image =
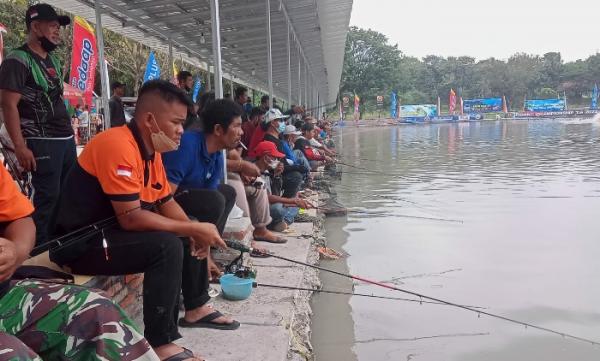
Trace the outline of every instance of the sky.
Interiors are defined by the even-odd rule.
[[[506,59],[516,52],[523,52],[540,55],[552,51],[560,51],[566,61],[584,59],[600,50],[600,0],[504,0],[500,1],[478,0],[354,0],[350,24],[363,28],[369,28],[385,34],[406,55],[422,58],[427,55],[456,56],[469,55],[479,60],[491,57]]]

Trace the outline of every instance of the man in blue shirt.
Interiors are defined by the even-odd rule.
[[[163,154],[163,162],[171,188],[174,193],[180,193],[183,189],[188,191],[176,198],[187,215],[200,221],[213,223],[222,235],[229,214],[235,203],[236,195],[235,191],[231,186],[219,183],[223,177],[224,162],[222,150],[235,148],[239,143],[242,134],[241,121],[243,109],[232,101],[227,99],[220,99],[208,105],[202,112],[204,131],[188,130],[182,136],[179,148],[175,151]],[[189,278],[191,282],[199,283],[203,292],[201,298],[204,315],[199,321],[193,322],[184,318],[178,323],[182,327],[202,327],[231,330],[239,327],[239,323],[208,306],[209,266],[212,274],[220,272],[209,258],[202,260],[193,260],[189,262],[199,262],[200,266],[184,265],[185,269],[194,276]],[[187,309],[196,305],[183,304]],[[186,298],[184,293],[184,303]]]

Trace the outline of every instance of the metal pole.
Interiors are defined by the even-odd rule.
[[[207,61],[206,65],[207,71],[207,91],[211,91],[212,90],[211,79],[210,65],[209,65]]]
[[[287,45],[288,67],[288,106],[291,106],[292,102],[292,84],[291,65],[291,58],[290,37],[290,26],[288,22],[287,24]]]
[[[210,0],[212,31],[212,41],[214,61],[214,74],[215,94],[215,98],[219,99],[223,98],[222,68],[221,59],[221,48],[220,25],[219,4],[219,0]],[[227,154],[226,150],[223,150],[224,167],[223,172],[223,183],[227,184]]]
[[[97,46],[98,46],[102,93],[101,96],[101,106],[104,111],[104,129],[110,128],[110,118],[109,101],[110,89],[107,66],[104,54],[104,42],[102,29],[101,12],[101,0],[97,0],[95,3],[96,27]]]
[[[233,75],[231,75],[230,82],[230,94],[233,100],[234,94],[234,87],[232,77],[233,79]]]
[[[272,44],[271,23],[271,9],[270,0],[266,0],[266,8],[267,30],[267,54],[268,76],[268,81],[269,103],[269,109],[273,109],[273,75],[272,66],[273,68],[272,59],[272,47],[271,49]]]
[[[168,44],[168,59],[169,65],[168,63],[169,70],[168,74],[170,79],[174,79],[175,76],[173,66],[173,51],[172,42],[170,38],[169,37]]]
[[[301,58],[299,54],[298,55],[298,102],[301,107],[302,103],[302,99],[301,82]]]
[[[308,93],[308,66],[305,62],[304,82],[304,95],[305,103],[307,104],[307,108],[310,108],[309,104]]]

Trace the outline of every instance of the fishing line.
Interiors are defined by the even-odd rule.
[[[372,280],[359,276],[340,272],[330,269],[287,258],[282,256],[276,255],[270,252],[257,251],[268,254],[272,257],[319,270],[366,283],[418,297],[420,300],[423,299],[440,303],[458,308],[475,313],[480,317],[483,315],[511,323],[520,325],[526,328],[531,328],[550,333],[574,340],[591,344],[596,346],[600,344],[599,342],[567,333],[525,322],[504,316],[489,312],[480,310],[470,306],[466,306],[416,292],[390,285],[377,281]],[[236,241],[226,240],[225,243],[231,248],[243,252],[251,252],[252,249]]]
[[[397,214],[389,212],[372,212],[360,210],[349,209],[344,210],[348,213],[354,213],[368,215],[372,215],[392,217],[407,218],[421,219],[426,220],[439,221],[464,224],[464,221],[460,220],[434,217],[422,216],[407,215]],[[340,210],[338,209],[329,208],[323,207],[318,207],[315,209],[326,211],[335,212]]]
[[[255,282],[255,286],[264,287],[292,290],[306,291],[318,293],[332,294],[341,295],[356,296],[372,298],[389,300],[400,301],[413,302],[423,304],[431,304],[449,306],[443,303],[431,301],[425,301],[417,299],[404,298],[396,297],[382,296],[371,294],[359,293],[344,291],[333,290],[323,289],[307,288],[287,286],[283,285],[276,285],[260,283]],[[480,309],[486,309],[488,308],[477,306],[465,306],[468,307]]]

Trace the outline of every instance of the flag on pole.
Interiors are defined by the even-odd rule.
[[[340,121],[343,121],[343,105],[341,100],[339,103],[339,113]]]
[[[154,52],[150,52],[146,68],[144,75],[143,82],[144,83],[149,80],[158,79],[160,78],[161,70],[157,60]]]
[[[7,33],[7,29],[5,25],[1,23],[0,24],[0,64],[2,63],[3,57],[3,51],[4,47],[3,40],[3,33]]]
[[[460,99],[460,115],[464,115],[464,103],[462,95],[459,99]]]
[[[172,63],[173,71],[173,79],[171,79],[171,82],[175,85],[179,85],[177,84],[177,80],[178,72],[179,72],[176,66],[175,62]]]
[[[359,109],[360,99],[356,93],[355,92],[354,99],[354,112],[355,114],[359,113]]]
[[[390,116],[395,119],[397,115],[397,98],[396,100],[397,94],[393,91],[392,91],[390,99]]]
[[[197,76],[193,87],[193,93],[192,98],[194,103],[196,103],[198,96],[202,88],[201,80],[199,76]]]
[[[441,114],[441,99],[438,95],[437,102],[437,116],[440,116]]]
[[[589,107],[593,110],[597,110],[598,109],[598,105],[599,89],[597,84],[595,84],[592,92],[591,107]]]
[[[508,106],[507,101],[505,96],[503,95],[502,101],[503,107],[503,113],[508,113]]]
[[[73,38],[73,42],[70,73],[69,84],[79,90],[84,94],[85,103],[91,106],[94,87],[95,85],[95,73],[97,62],[97,58],[98,54],[94,29],[86,20],[78,16],[74,16]]]
[[[455,91],[451,88],[449,95],[449,113],[452,114],[454,113],[456,106],[456,95]]]

